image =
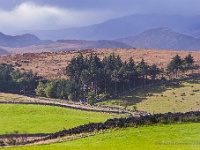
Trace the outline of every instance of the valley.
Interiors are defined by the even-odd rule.
[[[158,150],[196,150],[200,149],[200,27],[199,2],[195,1],[189,2],[161,1],[153,0],[149,1],[141,0],[124,1],[120,0],[100,1],[85,0],[82,4],[76,0],[52,1],[41,0],[27,1],[23,0],[17,1],[0,0],[0,17],[1,21],[0,28],[0,149],[17,150],[62,150],[66,149],[75,150],[133,150]]]

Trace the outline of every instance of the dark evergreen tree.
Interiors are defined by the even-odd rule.
[[[193,73],[194,63],[194,59],[191,54],[189,54],[184,58],[183,62],[184,60],[184,68],[186,71],[191,70],[192,70],[192,74]]]
[[[31,71],[31,70],[27,72],[23,71],[23,72],[19,70],[14,70],[13,66],[9,64],[0,64],[0,90],[1,92],[5,92],[27,94],[33,94],[36,92],[34,91],[42,77],[38,76]]]
[[[176,56],[172,58],[171,62],[169,63],[167,67],[167,71],[170,73],[172,73],[176,75],[176,77],[179,77],[179,73],[181,69],[182,71],[183,67],[183,61],[179,55],[177,54]]]
[[[136,85],[136,79],[137,79],[139,74],[138,74],[134,61],[132,57],[130,57],[130,58],[127,65],[127,73],[128,81],[130,82],[129,85],[133,84],[134,88]]]
[[[117,83],[121,82],[120,81],[120,76],[117,70],[115,69],[112,73],[111,75],[111,79],[114,83],[114,95],[116,98],[117,94],[117,89],[118,91],[117,87]]]
[[[143,86],[147,85],[146,84],[147,78],[148,73],[149,75],[149,67],[146,62],[145,62],[143,58],[142,58],[141,62],[138,64],[137,69],[139,74],[142,78],[143,82]]]
[[[149,75],[153,81],[154,82],[156,78],[156,76],[161,72],[160,69],[155,65],[157,64],[154,64],[150,66],[149,69]]]

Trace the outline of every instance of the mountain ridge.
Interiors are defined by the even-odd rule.
[[[166,27],[168,27],[178,32],[187,34],[191,35],[195,32],[200,30],[200,15],[198,16],[187,16],[175,15],[153,14],[131,14],[133,15],[129,15],[104,21],[104,22],[97,24],[82,27],[66,29],[52,30],[44,30],[28,31],[24,31],[21,33],[25,33],[27,32],[35,35],[42,39],[46,39],[55,40],[53,41],[64,39],[68,40],[69,39],[74,40],[72,39],[79,40],[111,40],[119,38],[121,38],[129,36],[133,36],[141,33],[142,32],[151,28]]]
[[[130,36],[125,38],[118,39],[115,41],[119,41],[132,46],[132,47],[141,48],[165,49],[180,50],[200,50],[200,39],[192,37],[192,36],[176,32],[173,30],[167,27],[162,27],[158,28],[155,28],[147,30],[138,35],[134,36]]]
[[[26,33],[27,34],[13,36],[4,34],[1,31],[0,33],[0,46],[7,47],[17,48],[26,47],[32,45],[43,45],[51,43],[51,41],[49,40],[41,40],[36,36],[35,35]]]
[[[2,47],[11,53],[32,53],[49,52],[56,52],[74,50],[82,50],[86,49],[90,50],[100,48],[128,48],[132,46],[130,46],[121,42],[115,41],[103,40],[95,41],[77,40],[61,40],[54,42],[47,45],[33,45],[26,47],[16,48],[6,47]]]
[[[11,54],[11,53],[7,51],[0,47],[0,55],[4,55]]]
[[[8,51],[11,53],[28,53],[49,52],[57,52],[61,51],[78,50],[89,49],[87,50],[102,48],[145,48],[152,49],[179,50],[185,50],[200,51],[200,39],[192,37],[192,36],[177,32],[167,27],[160,27],[158,28],[153,28],[145,31],[135,36],[130,36],[125,38],[121,38],[113,40],[99,40],[95,41],[87,40],[59,40],[46,45],[34,45],[26,47],[18,48],[13,48],[3,47],[3,49]]]

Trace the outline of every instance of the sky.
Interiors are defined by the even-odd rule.
[[[0,32],[8,34],[14,33],[18,31],[25,30],[46,30],[67,28],[85,26],[100,23],[109,19],[123,16],[133,14],[148,14],[150,13],[167,14],[196,15],[200,15],[200,0],[0,0]]]

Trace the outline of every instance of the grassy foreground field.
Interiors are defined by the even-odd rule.
[[[116,99],[113,99],[109,100],[99,103],[101,105],[118,106],[123,107],[123,102],[127,101],[129,105],[128,108],[133,110],[133,106],[136,106],[138,110],[144,110],[151,113],[155,113],[176,112],[183,112],[200,110],[200,78],[198,79],[192,79],[184,82],[180,82],[179,84],[175,83],[171,83],[167,85],[158,86],[147,89],[140,89],[133,92],[131,92],[124,96]]]
[[[14,131],[18,131],[21,133],[25,132],[30,133],[44,133],[55,132],[57,131],[74,127],[91,122],[103,122],[109,118],[113,118],[118,116],[114,115],[99,113],[83,111],[76,110],[56,107],[47,106],[31,105],[25,105],[1,104],[0,107],[0,134],[10,133]]]
[[[64,150],[68,149],[73,150],[79,150],[77,149],[86,150],[123,150],[144,149],[153,150],[157,149],[158,150],[162,149],[164,150],[168,149],[175,150],[195,150],[200,149],[200,123],[189,123],[185,124],[160,125],[135,128],[127,128],[111,130],[107,130],[104,134],[99,134],[97,135],[65,142],[49,144],[45,145],[33,146],[18,147],[14,148],[8,148],[11,150],[50,150]]]

